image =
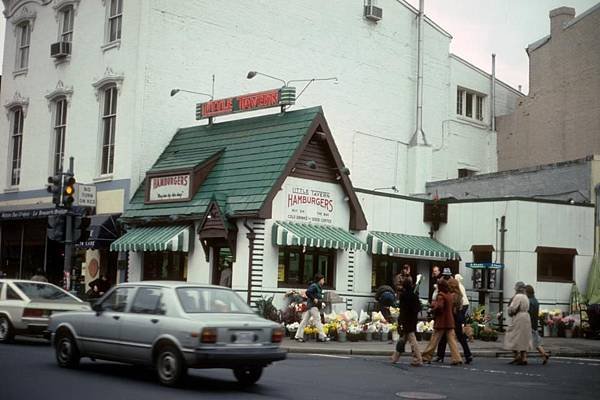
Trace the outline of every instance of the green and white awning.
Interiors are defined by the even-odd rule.
[[[189,247],[191,225],[169,225],[167,226],[152,226],[135,228],[131,229],[125,234],[111,244],[110,251],[178,251],[187,252]]]
[[[369,247],[371,253],[377,255],[385,255],[401,257],[434,259],[439,260],[460,260],[460,256],[457,252],[434,239],[427,237],[376,231],[370,231],[367,240]]]
[[[282,221],[276,221],[273,226],[272,231],[272,241],[274,245],[283,246],[301,246],[351,250],[367,250],[367,244],[359,240],[348,231],[338,227],[303,223],[298,223]]]

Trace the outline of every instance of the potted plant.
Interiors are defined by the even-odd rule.
[[[481,340],[486,341],[490,341],[494,342],[497,341],[498,337],[497,331],[488,326],[487,326],[483,328],[484,329],[480,332],[480,336]]]
[[[347,333],[347,337],[348,341],[352,342],[356,342],[362,339],[362,328],[358,325],[356,324],[352,324],[348,329]]]

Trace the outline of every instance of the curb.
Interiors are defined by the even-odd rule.
[[[282,346],[282,348],[291,354],[316,354],[339,355],[352,355],[375,356],[389,356],[393,350],[393,347],[387,350],[352,349],[342,349],[319,347],[290,347]],[[587,358],[600,358],[600,352],[575,352],[565,351],[555,352],[549,351],[552,357]],[[490,358],[509,357],[512,353],[509,351],[473,351],[472,353],[474,357],[483,358]],[[537,356],[537,352],[529,352],[529,356]]]

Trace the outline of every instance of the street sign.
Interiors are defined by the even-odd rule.
[[[73,205],[83,207],[96,207],[96,185],[88,185],[76,183],[75,188],[75,199]]]

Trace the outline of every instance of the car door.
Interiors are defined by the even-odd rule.
[[[99,358],[120,359],[122,348],[120,341],[120,334],[122,319],[131,301],[135,288],[133,287],[117,287],[94,308],[96,313],[92,315],[88,323],[84,324],[83,331],[80,335],[81,339],[84,343],[85,352],[91,356],[95,356]]]
[[[128,312],[123,317],[121,324],[121,332],[120,339],[123,344],[123,354],[127,359],[135,362],[150,363],[152,355],[152,345],[159,331],[164,324],[166,310],[163,295],[163,289],[159,287],[145,286],[140,286],[137,291]]]

